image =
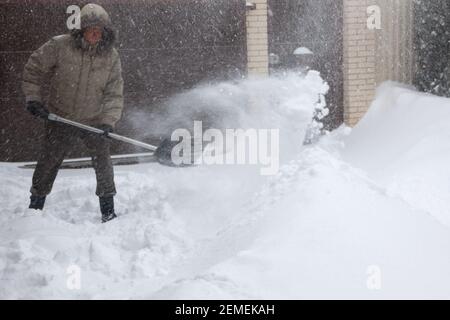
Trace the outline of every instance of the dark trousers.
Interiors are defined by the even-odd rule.
[[[41,152],[33,177],[31,191],[32,195],[41,196],[47,196],[51,191],[59,169],[63,161],[66,154],[78,139],[82,140],[88,149],[92,160],[97,180],[96,196],[103,197],[114,196],[116,192],[114,181],[114,173],[110,155],[110,142],[106,137],[99,135],[83,131],[79,129],[58,123],[46,122],[46,130]]]

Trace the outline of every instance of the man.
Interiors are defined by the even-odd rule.
[[[41,153],[32,180],[30,209],[43,210],[46,196],[50,193],[59,168],[68,150],[76,139],[81,139],[90,151],[97,180],[96,194],[99,198],[103,222],[107,222],[117,217],[114,211],[114,197],[116,193],[113,169],[110,157],[108,133],[113,131],[115,124],[121,117],[123,106],[123,83],[120,60],[117,50],[113,47],[116,37],[111,25],[110,17],[100,5],[88,4],[81,9],[81,29],[73,30],[71,34],[54,37],[31,55],[23,73],[23,90],[26,97],[27,109],[34,117],[47,119],[49,112],[79,122],[100,128],[105,131],[105,136],[85,132],[62,124],[46,121],[45,127],[46,131]],[[41,89],[46,80],[50,75],[50,90],[46,106],[42,95]]]

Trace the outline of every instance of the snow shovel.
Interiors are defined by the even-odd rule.
[[[158,147],[139,141],[126,137],[113,133],[108,133],[100,129],[86,125],[70,120],[64,118],[54,114],[50,113],[48,117],[48,120],[65,124],[76,127],[80,129],[101,135],[105,135],[110,138],[119,141],[134,145],[145,149],[153,152],[153,154],[156,158],[159,163],[164,165],[171,166],[177,166],[172,162],[171,157],[171,152],[173,147],[179,143],[177,142],[173,142],[166,138]]]

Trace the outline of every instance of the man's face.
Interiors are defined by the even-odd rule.
[[[84,39],[91,45],[94,45],[98,43],[101,40],[102,36],[102,29],[99,27],[88,27],[84,32],[83,37],[84,35]]]

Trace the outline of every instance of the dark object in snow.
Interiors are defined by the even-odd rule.
[[[195,145],[195,139],[191,138],[190,142],[191,150],[188,159],[191,160],[187,163],[178,164],[173,161],[172,152],[174,148],[182,142],[181,140],[173,141],[169,138],[165,138],[159,145],[154,154],[154,157],[158,163],[166,166],[182,168],[195,166],[199,157],[208,144],[207,142],[201,142],[201,148],[200,152],[196,152]],[[184,154],[185,150],[180,150],[181,152],[177,156],[184,159]]]
[[[102,215],[102,223],[105,223],[117,218],[117,217],[114,211],[114,198],[112,197],[99,197],[100,207],[100,208]]]
[[[171,157],[171,153],[172,149],[179,143],[176,141],[172,141],[169,139],[164,139],[155,152],[154,155],[158,162],[165,165],[173,166],[173,163]]]
[[[177,167],[172,160],[172,151],[174,147],[180,143],[179,141],[170,141],[172,140],[168,138],[163,140],[155,152],[154,155],[156,159],[160,164],[173,167]]]
[[[45,196],[43,197],[33,195],[31,196],[30,197],[30,202],[29,209],[40,210],[42,211],[45,203],[46,198]]]
[[[48,118],[49,112],[41,102],[37,101],[28,101],[26,107],[27,111],[35,117],[39,118],[46,119]]]

